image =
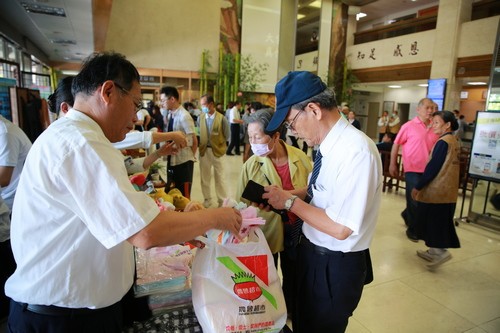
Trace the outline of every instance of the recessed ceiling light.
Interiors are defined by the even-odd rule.
[[[484,82],[470,82],[466,84],[470,85],[486,85],[486,83]]]
[[[418,84],[418,86],[423,87],[428,87],[428,84]]]
[[[317,0],[315,1],[314,1],[308,5],[309,7],[320,8],[321,8],[321,1]]]
[[[359,19],[367,16],[367,14],[361,12],[361,13],[356,14],[356,20],[359,21]]]
[[[297,14],[297,20],[299,20],[305,17],[305,15],[303,14]]]
[[[392,88],[401,88],[401,86],[399,85],[390,85],[387,87]]]

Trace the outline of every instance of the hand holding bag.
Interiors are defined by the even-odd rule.
[[[221,245],[214,241],[206,238],[202,239],[206,247],[197,251],[194,259],[192,271],[192,294],[194,310],[201,325],[204,333],[259,332],[280,332],[286,322],[287,312],[281,285],[268,244],[260,228],[252,228],[247,243]]]

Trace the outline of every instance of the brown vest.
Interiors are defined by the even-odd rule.
[[[445,141],[448,145],[448,149],[445,161],[436,177],[426,186],[420,191],[416,201],[427,203],[456,203],[458,194],[459,182],[459,172],[460,168],[459,155],[459,149],[460,149],[457,139],[452,135],[446,135],[439,139]]]
[[[199,147],[200,151],[200,156],[204,156],[204,155],[209,144],[209,142],[214,156],[219,157],[223,156],[225,154],[227,147],[226,138],[223,126],[222,125],[222,120],[223,116],[216,111],[215,113],[215,117],[212,124],[212,129],[210,133],[210,139],[208,136],[208,130],[206,122],[207,114],[201,114],[199,123],[200,127],[200,143]]]

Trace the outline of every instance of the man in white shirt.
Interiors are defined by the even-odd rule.
[[[166,133],[162,132],[142,131],[144,132],[135,131],[131,131],[126,134],[125,139],[121,141],[112,143],[114,147],[121,150],[126,149],[140,149],[138,148],[149,149],[154,144],[161,143],[167,141],[174,141],[177,147],[182,148],[186,146],[187,142],[185,134],[179,131]],[[56,114],[57,118],[64,117],[73,106],[74,102],[74,98],[71,91],[71,87],[73,79],[72,75],[62,79],[59,83],[53,94],[48,97],[48,103],[49,111]]]
[[[11,223],[11,240],[17,268],[5,285],[6,295],[12,299],[8,325],[11,332],[122,332],[122,315],[120,301],[133,284],[134,268],[133,245],[143,249],[180,243],[191,239],[211,229],[228,230],[237,236],[241,225],[241,215],[234,209],[222,208],[191,212],[161,211],[146,193],[135,191],[128,178],[121,153],[110,143],[123,140],[135,122],[137,109],[142,104],[138,70],[121,55],[113,53],[92,54],[85,62],[81,71],[73,80],[72,88],[75,99],[73,107],[66,116],[55,122],[39,136],[28,155],[18,187]]]
[[[10,220],[9,216],[12,209],[13,203],[22,169],[27,155],[32,145],[28,137],[20,127],[0,115],[0,198],[0,202],[5,203],[0,211],[3,211],[3,218],[0,222],[0,260],[2,264],[0,266],[0,286],[3,286],[8,277],[15,271],[15,263],[12,252],[10,241]],[[0,318],[5,318],[8,314],[9,304],[10,300],[6,297],[3,288],[0,292]]]
[[[233,106],[229,111],[229,119],[231,135],[230,142],[226,152],[227,155],[234,155],[232,152],[234,147],[236,155],[240,155],[240,125],[244,123],[240,115],[241,102],[236,101]]]
[[[297,272],[296,307],[292,311],[293,333],[326,332],[345,332],[348,322],[360,299],[364,284],[372,281],[371,261],[368,249],[372,240],[380,206],[382,183],[382,167],[379,154],[374,142],[363,133],[352,126],[339,113],[334,94],[317,76],[309,72],[290,72],[275,86],[277,104],[275,113],[265,132],[271,132],[284,125],[306,141],[309,146],[320,145],[316,157],[313,170],[307,188],[285,191],[275,185],[265,187],[266,192],[263,196],[274,209],[287,209],[304,221],[297,251]]]
[[[193,119],[187,110],[179,103],[179,93],[175,87],[165,86],[160,89],[160,97],[162,106],[169,111],[167,122],[167,132],[179,131],[185,134],[187,139],[187,146],[179,150],[177,154],[168,157],[168,167],[176,187],[185,197],[189,198],[192,184],[195,158],[196,151],[198,147],[198,141],[196,135],[194,123]]]

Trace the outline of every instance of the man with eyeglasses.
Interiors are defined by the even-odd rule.
[[[189,198],[192,185],[194,168],[195,156],[198,146],[198,141],[196,135],[194,122],[190,114],[179,102],[179,92],[175,87],[169,86],[163,86],[160,91],[160,97],[162,105],[169,113],[167,119],[167,132],[179,131],[185,134],[187,139],[187,146],[179,150],[177,154],[168,157],[168,165],[169,171],[172,171],[172,179],[176,187],[184,196]]]
[[[373,141],[350,124],[339,112],[334,93],[315,75],[309,72],[291,72],[277,83],[275,90],[277,104],[275,113],[265,132],[272,132],[283,123],[310,146],[320,145],[307,188],[286,191],[275,185],[265,187],[266,192],[263,196],[274,209],[286,209],[299,217],[303,222],[297,250],[297,273],[296,305],[292,312],[293,333],[324,332],[345,332],[348,322],[360,299],[364,284],[371,282],[373,278],[370,257],[368,249],[372,240],[381,199],[382,177],[382,167],[379,154]]]
[[[53,123],[38,138],[29,153],[22,173],[14,203],[11,228],[12,247],[18,268],[5,284],[6,295],[12,299],[8,322],[9,332],[122,332],[122,318],[121,300],[133,284],[134,274],[133,246],[145,249],[185,242],[212,229],[228,230],[237,236],[241,225],[241,214],[232,208],[221,208],[190,212],[161,211],[146,193],[136,191],[129,181],[121,154],[111,143],[125,139],[125,134],[131,130],[136,119],[136,108],[141,98],[138,71],[123,55],[112,53],[94,54],[84,62],[81,72],[73,80],[72,89],[75,100],[73,107],[66,116]]]

